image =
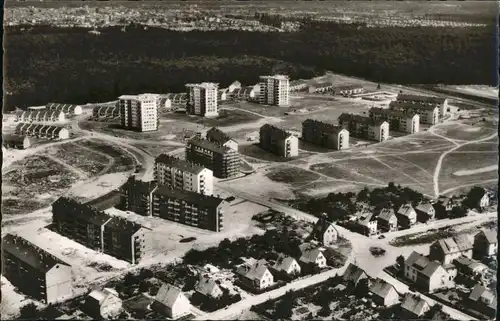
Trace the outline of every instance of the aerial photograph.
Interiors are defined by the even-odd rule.
[[[368,320],[497,320],[498,194],[499,1],[191,0],[5,0],[3,11],[2,188],[1,320]]]

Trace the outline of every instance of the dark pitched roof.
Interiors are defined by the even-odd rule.
[[[264,124],[264,125],[260,127],[260,133],[264,133],[273,137],[276,139],[285,139],[291,136],[292,136],[292,134],[283,129],[277,127],[269,124]]]
[[[429,103],[442,104],[445,102],[446,98],[439,97],[425,96],[420,95],[404,94],[400,94],[396,97],[398,101],[407,101],[424,102]]]
[[[364,124],[369,125],[380,125],[385,122],[382,120],[375,120],[369,117],[360,115],[344,113],[342,113],[338,118],[339,123],[346,122],[351,122]]]
[[[370,288],[370,292],[382,298],[385,298],[389,293],[391,289],[394,289],[397,293],[397,291],[393,285],[380,278],[377,278],[373,283]]]
[[[432,105],[423,105],[416,103],[405,102],[399,101],[393,101],[389,103],[389,107],[390,109],[401,110],[410,109],[415,111],[428,110],[433,110],[439,107]]]
[[[207,131],[206,136],[207,140],[215,142],[221,145],[222,145],[231,140],[232,140],[230,136],[216,127],[212,127],[211,129]]]
[[[183,160],[173,156],[165,154],[160,154],[155,160],[156,163],[162,163],[168,166],[177,168],[177,169],[194,174],[199,174],[204,168],[204,167],[198,164],[197,164]]]
[[[425,307],[428,306],[428,303],[420,297],[411,293],[406,293],[406,294],[402,303],[401,306],[403,309],[412,313],[415,315],[420,316],[425,313]]]
[[[423,203],[419,205],[414,209],[424,213],[428,213],[434,210],[434,207],[429,203]]]
[[[469,297],[470,300],[475,301],[481,301],[488,306],[494,309],[496,309],[497,303],[497,296],[491,291],[487,288],[482,285],[478,284],[476,284],[473,289]]]
[[[389,221],[391,218],[396,216],[394,210],[392,209],[382,209],[379,214],[378,217],[378,219],[382,220]]]
[[[342,276],[343,280],[347,281],[358,282],[361,278],[363,275],[367,276],[365,271],[357,266],[351,263],[349,265]]]
[[[136,177],[135,176],[131,176],[123,186],[123,188],[131,188],[137,191],[148,194],[154,191],[158,186],[157,182],[155,181],[151,181],[147,182],[136,179]]]
[[[125,218],[121,217],[115,216],[111,218],[111,220],[104,226],[105,230],[110,229],[120,231],[120,233],[126,233],[126,232],[131,235],[135,234],[139,230],[144,227],[143,226],[135,222],[130,221]]]
[[[28,137],[20,135],[12,134],[2,134],[2,138],[3,144],[23,144],[25,139]]]
[[[48,272],[53,267],[58,264],[69,265],[56,257],[23,238],[19,236],[11,234],[7,234],[2,239],[2,251],[7,252],[24,262],[35,269],[40,271],[43,273]]]
[[[53,212],[58,208],[64,208],[64,211],[59,211],[56,213],[69,217],[75,216],[79,216],[81,219],[99,226],[101,226],[112,218],[108,215],[101,211],[99,211],[92,206],[87,204],[80,203],[73,199],[65,197],[60,197],[52,204]]]
[[[371,107],[373,108],[370,108],[369,112],[374,114],[377,115],[385,115],[397,117],[408,117],[412,118],[417,114],[414,112],[409,110],[403,109],[405,110],[399,110],[376,107]]]
[[[311,119],[307,119],[301,124],[304,126],[313,126],[319,130],[324,132],[337,134],[344,129],[343,128],[343,127],[329,123],[324,122],[317,120]]]
[[[414,251],[413,251],[409,257],[405,260],[405,264],[411,266],[419,271],[423,274],[429,277],[430,277],[442,266],[438,263],[440,262],[432,261],[426,257]]]
[[[433,244],[436,244],[442,249],[443,253],[447,254],[452,253],[461,252],[470,250],[473,246],[469,240],[466,235],[456,235],[458,236],[438,240]]]
[[[313,227],[313,236],[320,239],[323,239],[323,235],[327,230],[330,226],[333,226],[333,223],[329,222],[325,217],[320,217]],[[337,230],[335,227],[333,228],[336,230]]]
[[[494,244],[498,243],[497,235],[497,231],[493,229],[483,229],[477,234],[482,234],[490,244]]]
[[[209,196],[190,191],[172,188],[168,186],[160,186],[157,190],[152,193],[155,195],[162,196],[166,197],[185,201],[189,203],[195,204],[201,207],[216,207],[220,205],[224,200],[224,199],[212,196]]]
[[[215,153],[223,154],[232,153],[236,153],[235,151],[228,147],[223,146],[217,143],[212,142],[206,139],[203,139],[195,136],[188,141],[188,146],[189,144],[209,150]]]

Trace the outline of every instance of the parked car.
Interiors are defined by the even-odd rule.
[[[383,235],[381,235],[377,238],[380,239],[385,239],[385,236]]]

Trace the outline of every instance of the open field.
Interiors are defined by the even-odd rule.
[[[316,180],[320,178],[318,174],[296,167],[290,167],[285,165],[272,168],[266,175],[270,179],[275,182],[278,182],[288,184],[294,187],[300,187],[300,186]]]
[[[56,196],[60,194],[71,186],[77,180],[78,176],[66,167],[44,156],[31,156],[15,163],[2,173],[2,211],[4,215],[26,213],[46,206],[52,202]]]
[[[85,140],[78,143],[80,145],[102,153],[107,155],[113,158],[114,164],[110,171],[111,172],[122,172],[126,171],[133,170],[136,164],[134,159],[131,154],[116,146],[97,140]]]
[[[154,157],[156,157],[161,154],[168,153],[169,153],[175,150],[182,148],[182,146],[170,146],[162,144],[158,144],[143,142],[141,142],[136,144],[131,144],[134,146],[144,151],[150,155]]]
[[[183,112],[174,112],[166,114],[165,117],[166,119],[171,120],[195,123],[201,125],[208,127],[218,127],[236,125],[255,121],[261,118],[257,115],[240,110],[232,109],[234,110],[223,109],[226,105],[220,106],[219,113],[218,117],[211,118],[207,118],[191,115],[187,115]]]
[[[439,126],[435,131],[436,133],[449,138],[459,140],[473,140],[478,139],[489,136],[497,131],[497,128],[488,126],[473,126],[461,123],[454,123],[452,124],[444,124]]]

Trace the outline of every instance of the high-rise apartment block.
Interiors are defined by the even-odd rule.
[[[180,189],[194,192],[206,195],[212,195],[213,191],[213,173],[211,169],[205,168],[201,165],[164,154],[160,154],[156,159],[155,166],[155,179],[159,185],[165,185]]]
[[[119,97],[119,104],[121,125],[125,128],[141,131],[141,132],[154,131],[158,129],[159,120],[158,113],[158,105],[160,100],[160,96],[155,94],[143,94],[139,95],[123,95]]]
[[[204,82],[199,84],[186,84],[187,94],[186,112],[189,114],[202,116],[203,117],[218,117],[218,83],[212,83]]]
[[[210,169],[213,171],[213,175],[218,178],[228,178],[236,175],[240,169],[241,161],[238,152],[228,147],[223,146],[205,139],[195,137],[187,142],[186,149],[186,160],[197,163]]]
[[[273,76],[260,76],[260,87],[259,100],[261,104],[269,105],[282,106],[289,106],[289,80],[288,76],[282,75],[275,75]]]

